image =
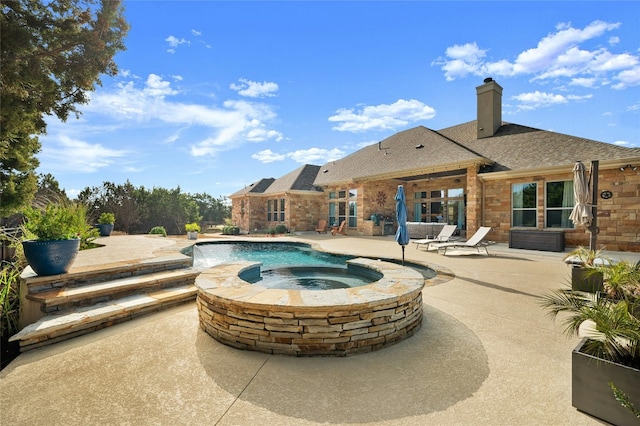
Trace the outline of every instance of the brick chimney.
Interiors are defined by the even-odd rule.
[[[483,85],[476,87],[477,95],[477,138],[479,139],[493,136],[501,125],[502,121],[501,113],[502,101],[502,94],[503,88],[491,78],[486,78]]]

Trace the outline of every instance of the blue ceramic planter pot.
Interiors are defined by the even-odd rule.
[[[100,236],[110,236],[114,228],[114,224],[99,224],[95,226],[99,229],[99,232]]]
[[[73,239],[69,240],[54,240],[48,241],[32,240],[22,241],[25,257],[29,264],[37,275],[42,276],[55,275],[68,272],[71,267],[80,247],[80,239]]]

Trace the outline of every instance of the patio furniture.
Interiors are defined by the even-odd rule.
[[[319,233],[327,233],[327,220],[319,220],[316,228],[316,232]]]
[[[437,236],[433,238],[427,238],[413,241],[416,245],[416,250],[421,246],[426,246],[426,250],[429,250],[431,243],[437,243],[448,242],[451,238],[457,227],[456,225],[445,225],[441,230]]]
[[[340,225],[339,227],[333,226],[332,229],[331,234],[334,235],[339,234],[343,235],[347,235],[345,230],[344,230],[346,222],[346,220],[343,220]]]
[[[440,250],[443,249],[443,255],[446,255],[447,248],[475,248],[479,254],[481,249],[484,249],[487,255],[489,255],[487,247],[490,243],[483,240],[491,229],[491,227],[480,227],[471,238],[466,241],[461,241],[449,242],[433,244],[440,254]]]

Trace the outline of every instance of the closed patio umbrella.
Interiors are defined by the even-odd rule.
[[[576,226],[582,225],[588,228],[592,233],[594,232],[591,228],[593,218],[592,191],[590,187],[590,178],[587,173],[585,166],[579,161],[574,166],[573,170],[574,174],[574,187],[575,205],[569,217]]]
[[[402,185],[398,185],[397,193],[395,197],[396,205],[396,215],[398,226],[395,236],[395,240],[401,245],[402,249],[402,265],[404,265],[404,255],[405,247],[409,241],[409,236],[406,223],[407,221],[407,213],[405,199],[404,189]]]

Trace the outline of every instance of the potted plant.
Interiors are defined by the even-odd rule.
[[[200,225],[194,222],[193,223],[189,223],[185,225],[185,230],[187,231],[187,235],[189,240],[196,240],[200,231]]]
[[[602,256],[600,250],[596,251],[580,246],[565,256],[564,261],[571,266],[571,284],[573,290],[595,293],[603,290],[603,273],[596,267],[611,264],[610,260]]]
[[[115,221],[115,214],[111,213],[104,212],[99,215],[97,227],[99,231],[100,236],[110,236],[113,230]]]
[[[86,221],[86,207],[79,205],[73,205],[67,206],[54,204],[50,204],[43,210],[28,208],[23,212],[26,220],[23,226],[23,234],[25,239],[22,243],[26,260],[37,275],[54,275],[68,272],[80,248],[83,236],[86,242],[95,237],[90,231]]]
[[[582,337],[581,343],[572,351],[572,404],[579,410],[616,425],[627,425],[638,424],[638,419],[632,409],[626,409],[619,396],[623,394],[628,401],[637,405],[640,400],[640,262],[621,261],[607,265],[593,265],[594,270],[603,275],[603,291],[590,293],[572,289],[562,289],[543,296],[542,305],[553,319],[560,313],[565,316],[566,334]]]

